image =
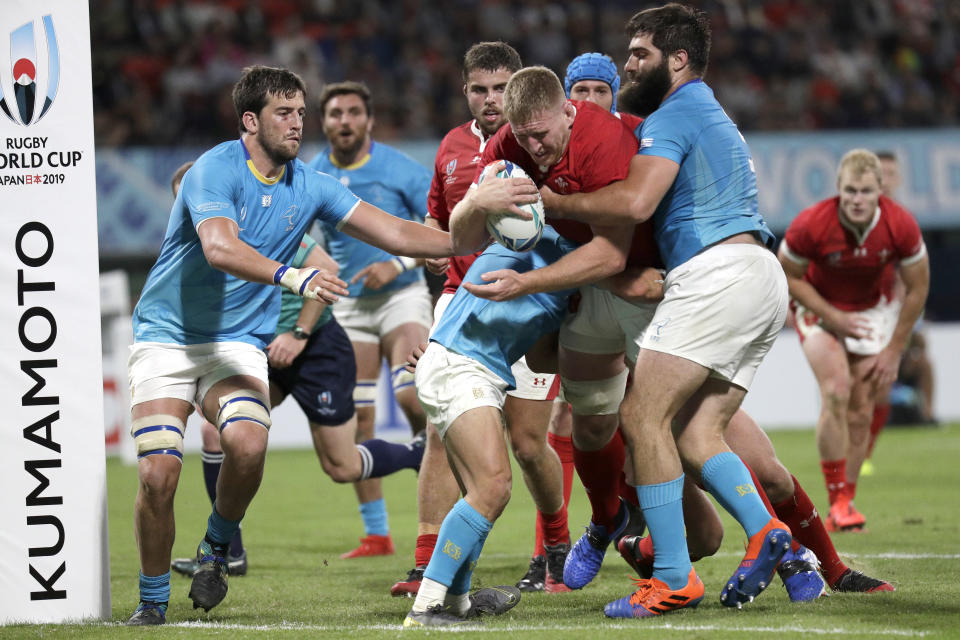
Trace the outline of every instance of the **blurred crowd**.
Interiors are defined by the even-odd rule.
[[[91,5],[96,140],[99,145],[205,144],[233,137],[238,129],[228,91],[245,65],[259,63],[289,67],[302,75],[314,96],[326,81],[363,80],[373,91],[378,140],[436,138],[466,119],[459,68],[463,52],[475,41],[501,39],[516,47],[526,64],[543,64],[562,74],[570,58],[585,51],[604,51],[622,64],[627,40],[622,25],[636,10],[662,3],[586,0],[567,2],[544,0],[136,0],[95,0]],[[960,2],[953,0],[702,0],[689,2],[710,12],[713,28],[713,47],[706,79],[742,130],[801,130],[837,128],[958,126],[960,120]],[[320,134],[319,115],[314,108],[306,123],[308,138]]]

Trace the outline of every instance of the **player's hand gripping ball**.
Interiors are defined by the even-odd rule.
[[[532,216],[529,220],[520,218],[509,212],[487,215],[486,228],[495,241],[512,251],[523,252],[528,251],[536,245],[542,234],[544,219],[544,211],[541,199],[539,197],[535,203],[518,205],[519,208]],[[529,178],[524,170],[512,162],[499,160],[491,164],[503,163],[505,167],[496,174],[496,178]],[[484,177],[482,173],[479,183],[483,181]]]

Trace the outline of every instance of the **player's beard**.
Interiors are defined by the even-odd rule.
[[[658,108],[671,86],[671,78],[665,57],[660,65],[643,74],[633,73],[629,74],[629,80],[618,93],[618,105],[621,110],[643,117],[648,116]]]
[[[273,163],[278,166],[285,164],[298,156],[299,148],[299,143],[293,151],[281,143],[275,144],[264,141],[262,145],[264,151]]]

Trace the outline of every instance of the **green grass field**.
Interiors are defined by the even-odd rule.
[[[835,535],[834,543],[851,566],[895,583],[897,592],[868,595],[841,594],[806,604],[791,604],[778,579],[757,601],[737,612],[719,604],[719,590],[743,554],[743,531],[725,516],[726,537],[720,553],[697,564],[708,593],[698,609],[651,620],[610,621],[601,614],[604,603],[631,592],[630,569],[612,550],[598,578],[580,593],[526,595],[513,611],[465,634],[503,634],[528,638],[714,638],[743,637],[943,638],[960,637],[960,499],[956,496],[960,474],[960,424],[936,429],[887,429],[874,455],[876,474],[861,480],[857,505],[868,517],[869,533]],[[121,626],[137,604],[137,556],[132,530],[132,507],[136,486],[136,470],[111,459],[108,464],[113,621],[74,625],[13,626],[0,629],[1,638],[67,637],[71,638],[158,637],[300,638],[321,637],[378,638],[439,631],[404,631],[399,626],[412,601],[390,597],[387,589],[411,567],[416,530],[415,475],[407,471],[384,482],[397,555],[385,558],[341,560],[338,554],[354,546],[362,531],[352,487],[335,485],[322,473],[312,451],[271,451],[263,485],[244,522],[244,537],[251,562],[248,576],[232,579],[226,601],[206,615],[190,608],[188,579],[174,575],[166,628],[134,629]],[[513,583],[524,574],[532,545],[534,513],[530,498],[516,472],[513,499],[489,537],[475,576],[475,586]],[[209,507],[203,488],[199,455],[187,456],[177,500],[178,535],[173,555],[191,556],[204,530]],[[811,430],[771,432],[779,456],[805,486],[817,505],[825,510],[826,499]],[[571,533],[576,537],[588,519],[588,505],[581,488],[576,484],[570,510]]]

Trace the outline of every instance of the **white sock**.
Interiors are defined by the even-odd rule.
[[[451,612],[456,615],[461,617],[465,617],[471,606],[471,603],[468,594],[454,594],[446,593],[445,606],[449,607]]]
[[[419,589],[416,599],[412,608],[413,612],[424,612],[428,608],[438,604],[443,605],[445,600],[448,587],[440,583],[428,578],[424,578]]]

